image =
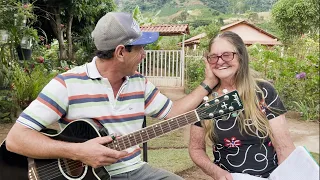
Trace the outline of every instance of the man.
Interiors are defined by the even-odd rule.
[[[138,66],[145,57],[144,46],[157,40],[159,35],[155,32],[141,32],[139,27],[130,14],[118,12],[110,12],[101,18],[96,25],[92,35],[97,51],[96,55],[91,62],[59,75],[49,82],[36,99],[22,113],[8,135],[6,141],[7,149],[13,152],[37,159],[64,158],[80,161],[95,168],[105,166],[113,179],[171,179],[182,179],[178,176],[165,170],[152,168],[146,163],[141,161],[139,146],[134,146],[123,151],[119,151],[109,148],[103,145],[111,142],[113,138],[109,136],[94,138],[82,143],[73,143],[54,140],[42,134],[40,130],[57,121],[64,126],[72,121],[83,118],[91,118],[108,129],[109,133],[121,136],[141,129],[145,115],[155,117],[160,119],[173,117],[191,110],[197,107],[208,92],[217,82],[213,74],[207,73],[204,82],[207,86],[199,87],[184,98],[173,102],[160,93],[158,89],[143,76],[136,72]]]

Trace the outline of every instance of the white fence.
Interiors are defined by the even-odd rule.
[[[181,50],[146,50],[146,56],[145,60],[140,63],[138,70],[141,74],[145,75],[149,80],[157,86],[181,87],[185,86],[184,85],[184,56]]]

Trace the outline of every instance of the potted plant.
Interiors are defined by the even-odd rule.
[[[5,7],[0,9],[0,29],[7,32],[7,45],[12,52],[16,52],[19,60],[27,60],[31,59],[32,47],[33,41],[38,38],[36,30],[30,26],[35,22],[36,18],[33,12],[33,5],[28,3],[24,4],[13,0],[9,0],[4,3],[1,0],[0,5],[1,6]],[[12,59],[16,59],[16,55],[15,57],[9,57]]]

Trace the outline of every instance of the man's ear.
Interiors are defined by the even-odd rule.
[[[122,61],[124,56],[125,50],[125,46],[123,45],[118,45],[115,49],[114,54],[115,58],[116,58]]]

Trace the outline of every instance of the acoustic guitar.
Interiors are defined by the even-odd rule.
[[[27,157],[11,152],[6,149],[5,141],[1,144],[0,153],[0,180],[23,180],[27,179],[32,180],[63,180],[67,179],[72,180],[90,180],[94,179],[103,180],[110,180],[111,177],[105,167],[93,168],[79,161],[75,161],[70,159],[35,159]],[[202,104],[196,109],[175,117],[165,120],[142,129],[120,137],[110,143],[106,144],[106,147],[120,151],[147,141],[201,120],[209,120],[226,115],[230,113],[237,113],[236,111],[240,110],[244,107],[236,90],[222,96]],[[83,119],[78,119],[70,123],[61,131],[58,134],[56,130],[46,129],[41,132],[52,139],[68,142],[84,142],[91,139],[102,136],[107,136],[108,132],[106,128],[97,128],[91,120]]]

